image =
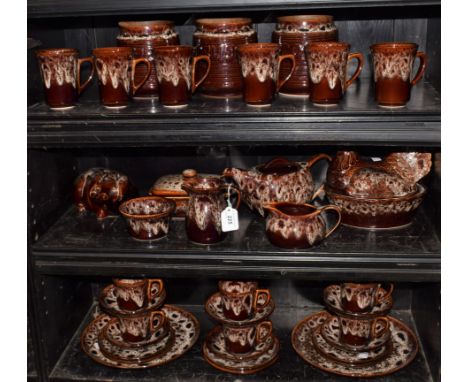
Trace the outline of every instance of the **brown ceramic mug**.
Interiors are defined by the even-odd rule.
[[[98,76],[101,103],[108,108],[121,108],[126,107],[129,103],[131,98],[147,79],[150,73],[151,67],[150,62],[145,58],[134,58],[131,47],[106,47],[104,48],[97,48],[92,51],[95,58],[95,65]],[[139,83],[135,83],[135,74],[137,65],[142,63],[146,66],[146,74]]]
[[[379,43],[371,46],[370,48],[373,60],[375,96],[377,102],[380,106],[389,107],[403,107],[410,99],[411,88],[421,79],[425,71],[427,59],[425,53],[417,50],[419,45],[412,43]],[[413,68],[413,64],[416,57],[420,59],[419,67],[413,79],[411,79]]]
[[[162,279],[113,279],[113,283],[115,287],[115,292],[117,299],[117,303],[120,309],[127,312],[132,311],[137,311],[145,308],[148,306],[148,302],[153,298],[158,297],[164,292],[164,285]],[[158,285],[157,293],[152,292],[154,283]]]
[[[205,79],[209,73],[211,64],[210,57],[206,55],[193,56],[195,50],[190,46],[174,46],[161,46],[154,49],[155,55],[156,71],[158,80],[159,92],[159,101],[166,106],[182,106],[187,105],[192,93],[194,93],[197,88]],[[196,82],[195,77],[196,66],[199,61],[205,61],[207,65],[204,73]]]
[[[353,347],[359,347],[368,345],[370,342],[387,334],[390,326],[388,319],[385,317],[378,317],[374,319],[367,320],[347,318],[345,317],[339,317],[340,335],[340,343]]]
[[[237,51],[242,73],[243,83],[243,97],[245,102],[251,105],[270,105],[274,96],[291,76],[295,68],[295,59],[293,54],[288,54],[280,55],[280,45],[273,43],[254,43],[237,46]],[[290,73],[281,80],[279,78],[279,71],[283,60],[291,60]]]
[[[41,76],[43,82],[46,102],[52,110],[62,110],[74,107],[78,99],[78,97],[89,84],[94,73],[93,57],[79,58],[79,51],[75,49],[43,49],[36,52]],[[91,73],[85,82],[81,84],[80,77],[81,65],[86,62],[90,63],[92,68]]]
[[[344,311],[355,313],[366,313],[372,311],[372,309],[383,301],[391,297],[393,291],[394,285],[391,283],[387,289],[382,289],[381,284],[375,283],[360,284],[354,283],[342,283],[340,288],[341,306]],[[379,293],[379,289],[386,290],[383,294]]]
[[[139,343],[148,340],[156,332],[160,329],[166,328],[167,319],[164,311],[158,310],[137,316],[125,317],[119,317],[119,323],[123,340],[132,343]]]
[[[314,104],[321,105],[335,105],[342,99],[343,95],[352,82],[356,80],[362,70],[364,59],[362,53],[349,53],[350,49],[350,45],[343,42],[316,42],[309,43],[305,49],[305,53],[307,61],[310,81],[309,92],[309,98]],[[353,59],[357,59],[358,63],[354,74],[347,80],[347,71],[348,63]]]
[[[232,281],[219,281],[218,286],[222,298],[223,312],[226,318],[237,321],[241,321],[252,317],[258,309],[266,306],[270,302],[271,296],[269,290],[265,289],[258,289],[258,283],[254,282]]]
[[[243,354],[251,352],[259,344],[263,342],[271,336],[273,328],[271,321],[267,320],[256,324],[244,326],[238,326],[232,327],[228,325],[224,325],[223,328],[225,343],[227,352],[233,354]]]

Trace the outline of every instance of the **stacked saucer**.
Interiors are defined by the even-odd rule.
[[[279,341],[273,332],[272,324],[268,317],[273,313],[275,305],[267,289],[258,289],[257,282],[231,281],[219,281],[219,291],[207,299],[205,306],[206,312],[215,320],[220,323],[213,329],[208,334],[203,345],[203,352],[205,360],[214,367],[220,370],[235,374],[253,374],[268,367],[278,360]]]
[[[387,375],[407,366],[415,357],[418,351],[418,345],[415,334],[402,322],[388,315],[393,303],[392,297],[393,285],[385,288],[378,284],[362,284],[344,283],[340,285],[331,285],[324,290],[324,298],[326,306],[333,314],[326,311],[315,313],[298,323],[292,331],[292,344],[297,353],[308,363],[320,369],[340,375],[356,377],[371,377]]]
[[[106,287],[102,292],[99,300],[101,309],[106,313],[98,315],[84,330],[81,337],[81,345],[84,352],[98,363],[108,366],[125,369],[139,369],[157,366],[173,361],[191,348],[199,337],[199,323],[192,314],[180,308],[167,304],[162,306],[166,297],[166,293],[162,279],[114,279],[112,284]]]

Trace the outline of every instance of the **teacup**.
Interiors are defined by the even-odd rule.
[[[170,45],[166,46],[159,46],[154,49],[156,70],[159,90],[159,101],[165,106],[174,107],[187,105],[192,93],[194,93],[197,88],[205,79],[210,71],[211,61],[208,55],[193,56],[194,52],[194,48],[190,46]],[[202,76],[196,82],[195,77],[196,66],[199,61],[204,61],[207,63],[206,70]]]
[[[372,45],[370,48],[372,54],[374,73],[375,97],[378,104],[385,107],[403,107],[410,99],[411,88],[422,78],[426,67],[426,53],[417,50],[419,45],[412,43],[390,43],[380,43]],[[411,79],[414,61],[417,56],[420,60],[419,67],[413,79]]]
[[[268,320],[257,324],[237,327],[232,327],[224,324],[223,329],[226,349],[229,353],[240,354],[250,353],[259,343],[261,343],[271,336],[272,332],[272,322]]]
[[[113,283],[115,287],[115,292],[117,299],[117,304],[122,311],[137,311],[146,308],[149,302],[152,298],[160,296],[164,290],[164,285],[162,279],[113,279]],[[153,285],[158,284],[157,294],[152,293]]]
[[[366,313],[371,311],[377,305],[386,299],[390,298],[394,287],[392,283],[390,285],[385,294],[381,295],[378,294],[379,288],[381,288],[381,284],[375,283],[362,284],[350,283],[342,283],[340,288],[341,306],[343,310],[353,313]]]
[[[132,48],[126,47],[106,47],[102,48],[97,48],[92,51],[95,58],[95,66],[98,74],[100,98],[103,105],[108,108],[125,108],[129,103],[131,98],[146,81],[151,71],[151,65],[148,59],[144,58],[134,58]],[[139,83],[135,83],[135,78],[136,66],[142,62],[146,66],[146,73]]]
[[[119,317],[119,323],[123,340],[135,344],[148,340],[156,332],[160,329],[166,328],[167,319],[165,314],[162,310],[152,311],[152,312],[136,316],[128,317]]]
[[[237,321],[241,321],[252,317],[258,309],[268,305],[271,299],[270,292],[265,289],[257,289],[258,285],[256,282],[230,281],[219,281],[218,285],[222,298],[223,312],[226,318]]]
[[[36,54],[44,87],[45,100],[51,109],[56,110],[62,110],[74,107],[78,99],[78,97],[89,84],[94,74],[94,66],[92,57],[80,58],[78,50],[74,49],[41,49]],[[80,77],[81,65],[86,62],[91,63],[91,73],[85,82],[81,84]]]
[[[385,335],[389,329],[389,320],[385,317],[378,317],[374,319],[366,320],[368,319],[355,319],[344,317],[339,317],[340,335],[340,342],[344,345],[352,347],[360,347],[368,345],[372,341]]]

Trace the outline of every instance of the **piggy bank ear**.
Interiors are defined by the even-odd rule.
[[[413,185],[429,173],[432,163],[432,157],[431,153],[424,153],[411,152],[407,153],[393,153],[388,155],[385,159],[385,166],[393,172],[397,174],[409,185]]]

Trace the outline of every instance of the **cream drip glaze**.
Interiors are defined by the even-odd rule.
[[[399,78],[403,81],[408,81],[412,72],[414,57],[411,52],[387,53],[373,52],[374,74],[374,81],[376,81],[380,78],[388,79]]]
[[[40,62],[40,69],[44,84],[47,89],[49,89],[54,81],[57,85],[61,86],[65,84],[70,84],[76,89],[77,67],[77,60],[75,56],[49,57],[42,57],[39,58]]]
[[[254,75],[259,81],[263,83],[268,79],[276,80],[278,69],[278,61],[275,53],[267,55],[269,56],[261,55],[261,56],[245,54],[240,57],[240,62],[242,71],[242,75],[245,79],[249,75]]]
[[[347,61],[348,51],[331,51],[329,52],[311,52],[306,55],[308,63],[309,73],[309,77],[314,84],[319,84],[325,77],[331,90],[335,89],[339,79],[340,81],[343,92],[344,90],[346,75]]]
[[[117,89],[120,83],[121,83],[127,93],[130,91],[129,59],[114,59],[104,60],[100,58],[96,58],[96,69],[98,74],[98,78],[105,87],[109,80],[111,84],[114,89]]]
[[[164,79],[165,81],[170,82],[175,86],[179,85],[180,80],[185,80],[187,89],[191,89],[190,57],[184,57],[179,55],[174,57],[162,56],[157,55],[155,60],[156,62],[156,70],[159,83]]]

